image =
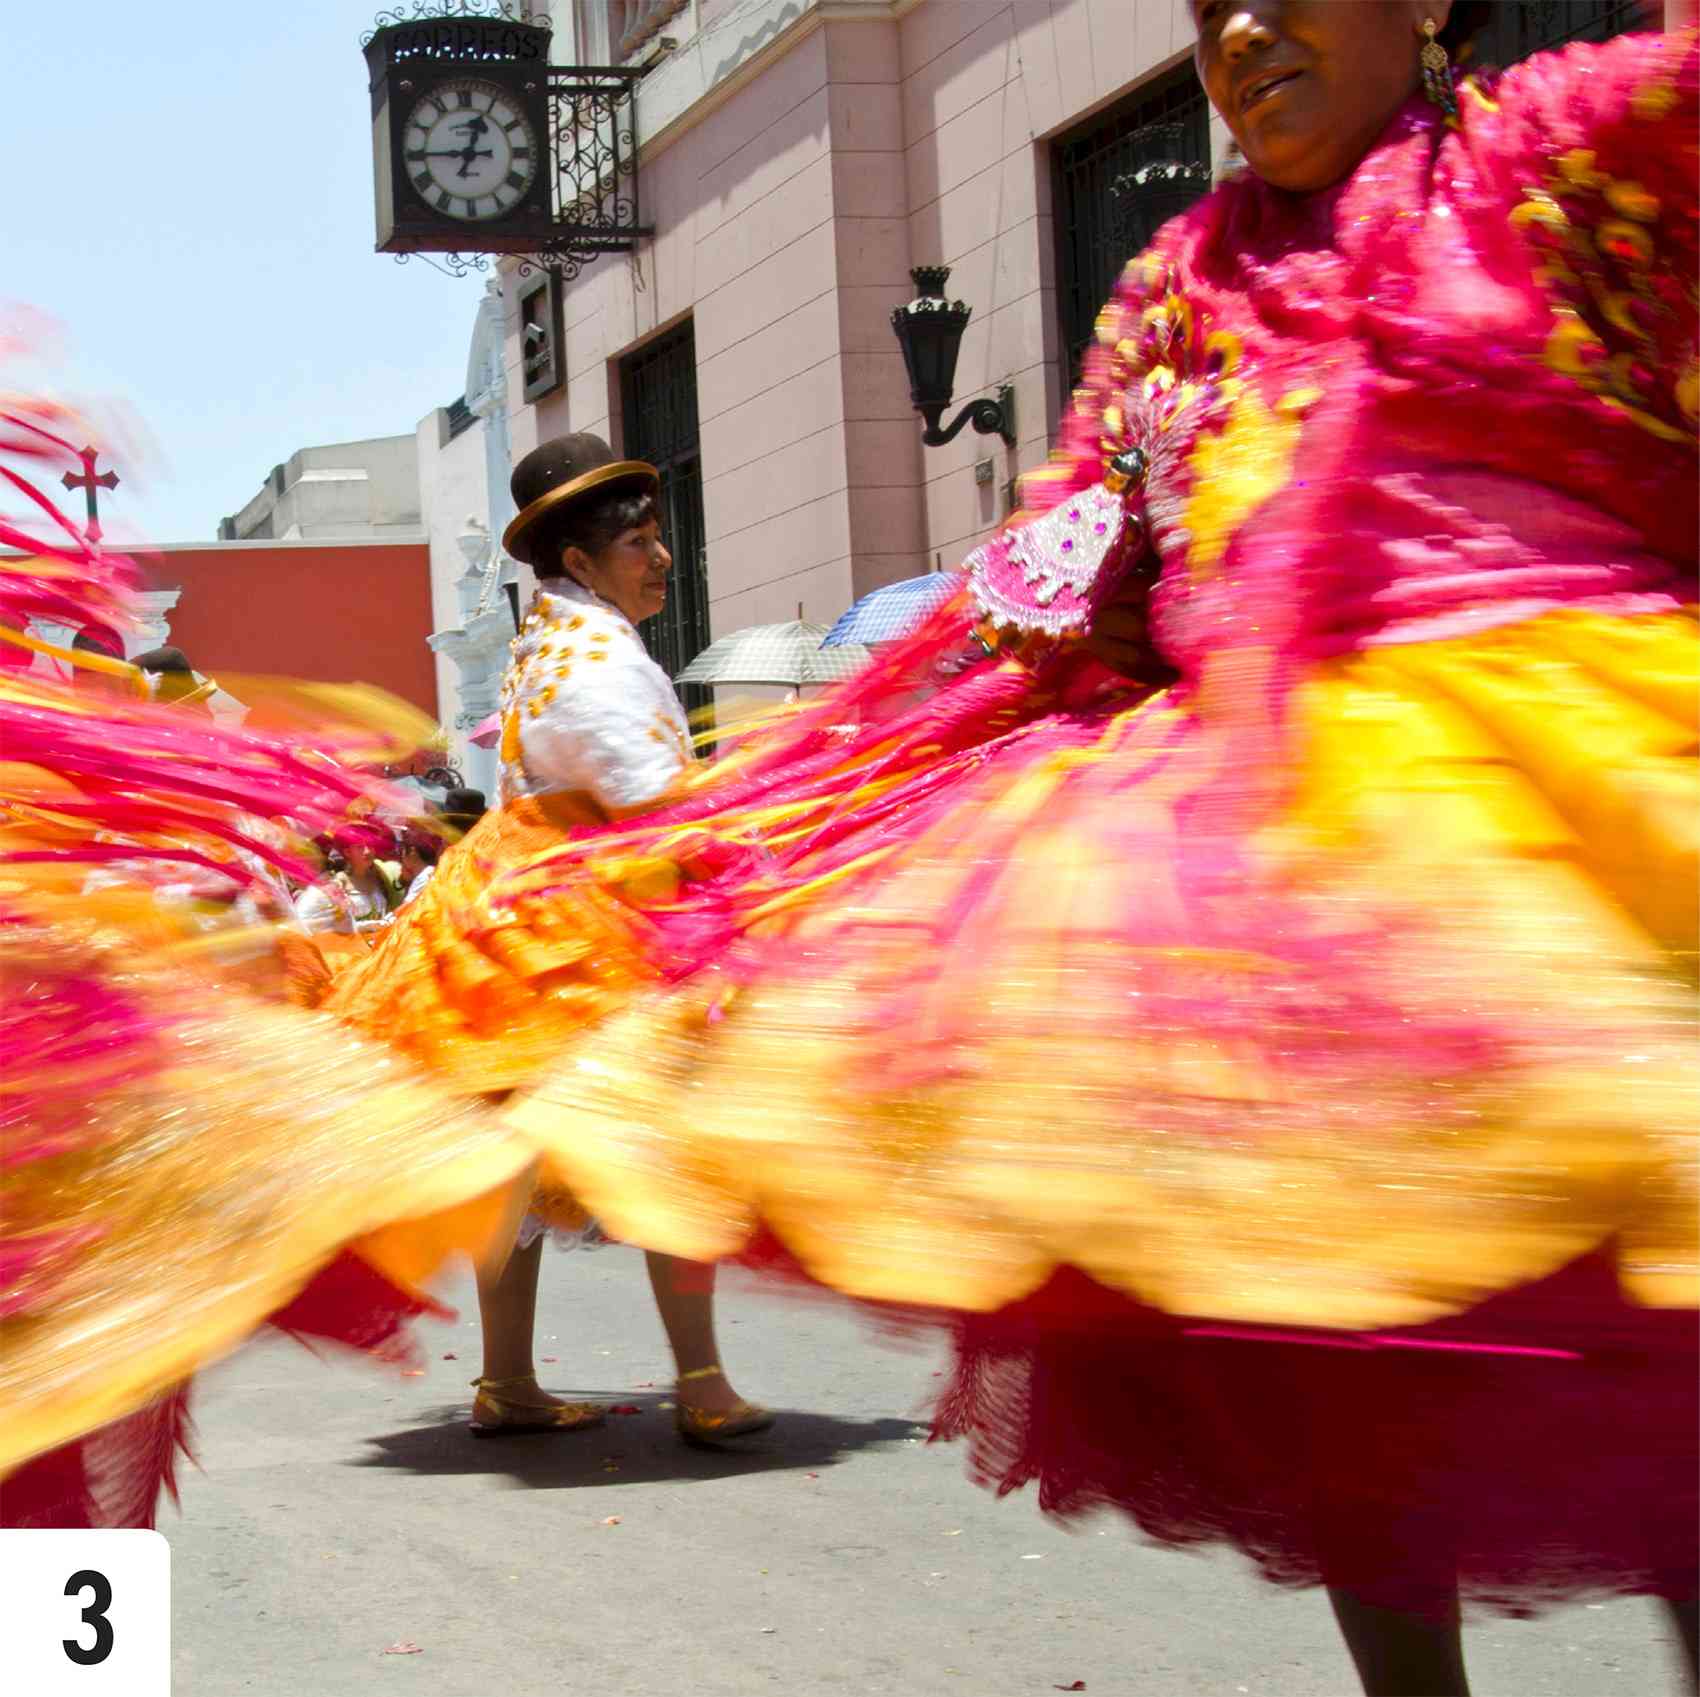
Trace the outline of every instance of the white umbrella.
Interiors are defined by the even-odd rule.
[[[830,683],[850,677],[867,663],[870,653],[864,645],[849,643],[825,650],[821,645],[828,627],[798,620],[778,624],[747,627],[717,640],[695,658],[674,680],[677,684],[761,686],[775,686],[796,689]]]

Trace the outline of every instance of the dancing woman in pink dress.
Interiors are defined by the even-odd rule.
[[[1033,1481],[1053,1512],[1117,1505],[1157,1541],[1233,1544],[1278,1584],[1326,1584],[1369,1692],[1463,1692],[1459,1601],[1516,1613],[1595,1592],[1655,1594],[1677,1603],[1691,1655],[1696,1584],[1695,799],[1696,52],[1692,30],[1575,47],[1478,80],[1453,74],[1481,7],[1325,0],[1195,0],[1200,76],[1250,166],[1160,233],[1107,303],[1053,464],[1025,479],[1023,519],[969,559],[959,600],[847,689],[739,746],[693,797],[625,835],[530,869],[520,888],[571,882],[604,856],[670,859],[682,876],[662,916],[682,986],[640,1003],[520,1112],[590,1207],[620,1236],[691,1258],[767,1254],[863,1299],[959,1311],[959,1369],[942,1416],[1000,1491]],[[978,624],[998,652],[914,709],[889,708]]]

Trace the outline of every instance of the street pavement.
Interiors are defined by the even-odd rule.
[[[471,1289],[452,1290],[461,1318],[425,1327],[426,1371],[408,1378],[343,1361],[324,1363],[283,1340],[251,1348],[204,1378],[196,1409],[199,1464],[162,1520],[173,1554],[176,1697],[368,1697],[727,1697],[776,1692],[791,1697],[1047,1697],[1057,1689],[1104,1697],[1346,1697],[1356,1689],[1320,1593],[1283,1593],[1254,1581],[1237,1557],[1151,1550],[1113,1516],[1060,1527],[1039,1515],[1031,1493],[1000,1501],[966,1482],[961,1451],[924,1442],[923,1416],[943,1361],[935,1347],[891,1343],[835,1302],[774,1295],[735,1275],[724,1282],[720,1344],[740,1390],[784,1411],[778,1429],[731,1456],[688,1451],[671,1436],[663,1346],[638,1255],[616,1248],[545,1256],[539,1330],[544,1382],[560,1392],[638,1407],[593,1433],[475,1443],[463,1430],[479,1356]],[[1628,1602],[1568,1609],[1536,1622],[1483,1621],[1468,1634],[1478,1697],[1653,1697],[1678,1690],[1673,1647],[1652,1605]]]

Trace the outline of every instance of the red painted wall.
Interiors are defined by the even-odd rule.
[[[184,651],[193,666],[207,675],[273,674],[331,683],[361,682],[383,687],[435,717],[438,712],[434,657],[425,640],[432,630],[428,546],[421,543],[249,542],[136,551],[152,588],[181,590],[180,600],[169,614],[169,641]]]

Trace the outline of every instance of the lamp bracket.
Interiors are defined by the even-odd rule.
[[[995,399],[982,397],[968,403],[947,426],[940,428],[943,406],[921,408],[925,427],[921,441],[927,446],[941,446],[950,442],[970,423],[978,434],[997,434],[1010,447],[1016,446],[1015,421],[1015,391],[1013,385],[1000,385]]]

